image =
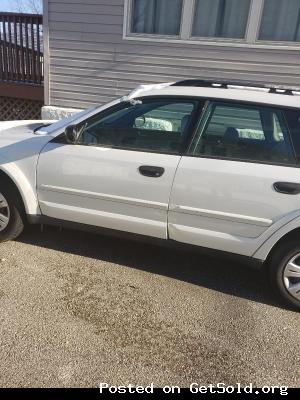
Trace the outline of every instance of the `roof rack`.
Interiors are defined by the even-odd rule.
[[[211,87],[215,88],[228,89],[229,86],[238,87],[244,87],[258,89],[265,89],[269,91],[269,93],[281,94],[288,95],[294,95],[293,91],[294,92],[300,92],[300,87],[298,88],[288,87],[279,85],[257,84],[249,82],[241,81],[214,80],[187,79],[189,80],[184,80],[176,82],[172,86],[198,87]]]

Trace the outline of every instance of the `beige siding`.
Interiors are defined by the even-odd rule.
[[[123,26],[124,0],[48,0],[49,18],[50,82],[50,105],[62,107],[83,108],[107,102],[116,97],[123,95],[141,83],[174,81],[185,78],[204,78],[215,77],[250,81],[300,85],[300,51],[280,49],[245,48],[241,47],[175,43],[164,43],[122,40]]]

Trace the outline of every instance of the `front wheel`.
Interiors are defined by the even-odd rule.
[[[278,247],[271,256],[269,262],[269,275],[272,286],[284,302],[295,309],[300,310],[300,240],[284,244]]]
[[[14,239],[20,235],[24,228],[24,219],[22,207],[18,198],[18,193],[16,193],[14,189],[9,186],[5,186],[1,181],[0,186],[0,242],[2,242]]]

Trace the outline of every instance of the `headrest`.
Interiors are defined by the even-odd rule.
[[[239,139],[239,134],[237,129],[233,127],[228,127],[226,131],[225,130],[224,139],[227,141],[238,141]]]

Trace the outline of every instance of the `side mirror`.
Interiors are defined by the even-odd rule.
[[[75,125],[69,125],[71,126],[67,126],[65,130],[65,134],[66,140],[68,144],[76,144],[79,138],[80,132],[81,134],[81,129],[77,128],[79,127]]]

